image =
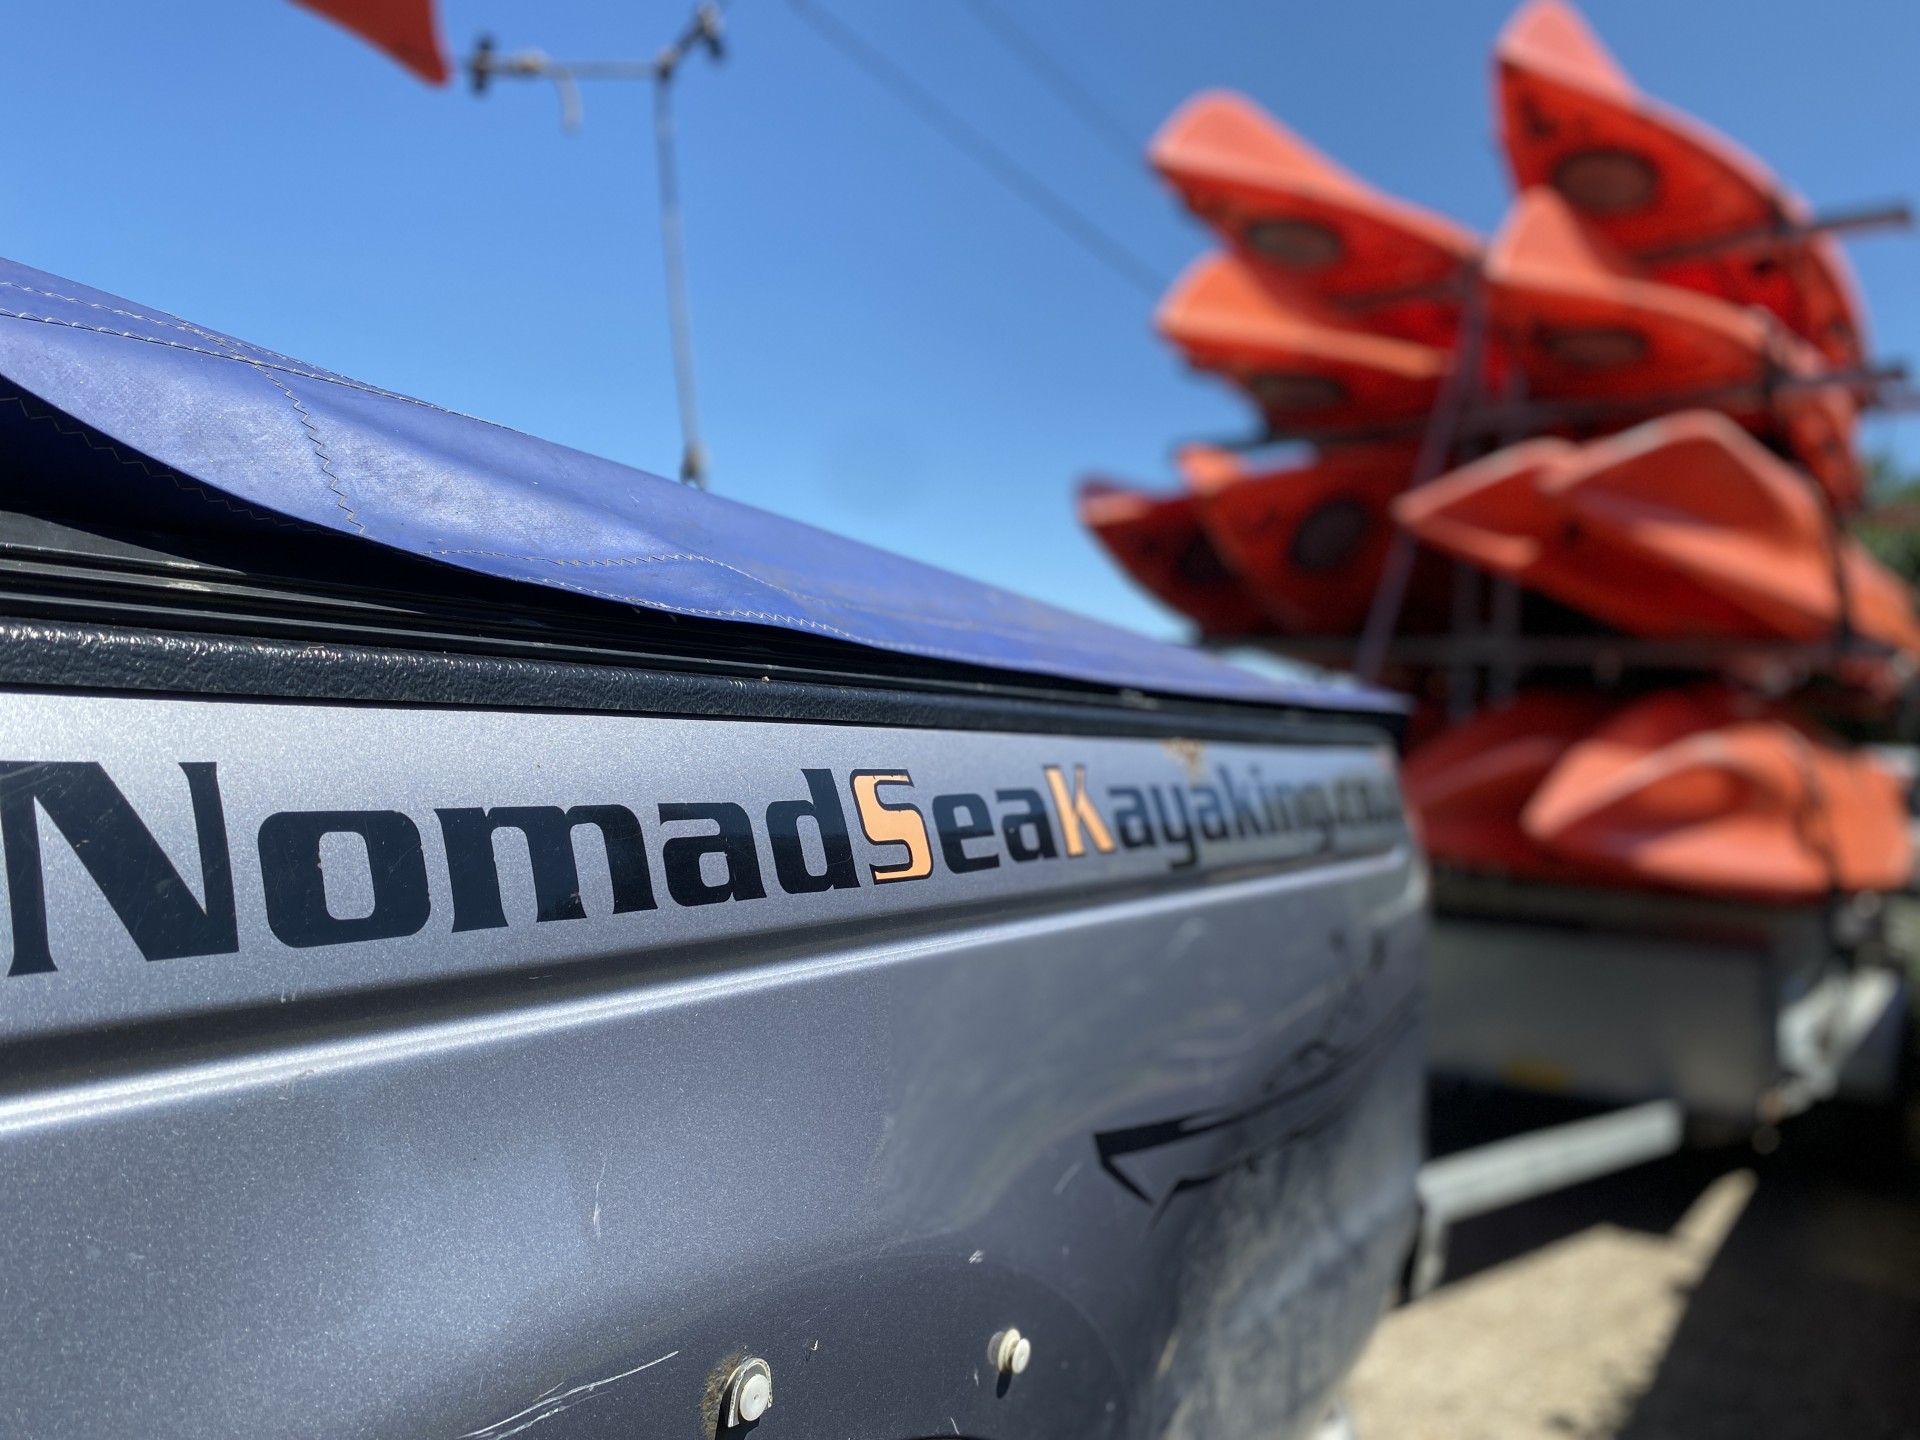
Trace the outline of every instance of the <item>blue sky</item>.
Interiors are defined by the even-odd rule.
[[[459,85],[435,91],[288,0],[12,6],[0,124],[13,139],[0,219],[0,253],[398,390],[665,474],[675,471],[679,447],[665,319],[645,86],[590,87],[583,133],[564,136],[550,89],[518,83],[476,101]],[[1121,623],[1171,636],[1180,626],[1116,575],[1072,519],[1072,486],[1088,470],[1164,483],[1176,440],[1241,431],[1249,418],[1222,388],[1187,376],[1148,328],[1152,301],[1093,262],[830,50],[779,0],[734,0],[727,63],[694,65],[679,87],[681,151],[704,423],[719,492]],[[1241,89],[1374,183],[1490,231],[1507,201],[1488,88],[1488,48],[1511,6],[1474,0],[1213,1],[999,0],[1142,141],[1184,96],[1210,85]],[[1642,87],[1730,132],[1822,205],[1920,197],[1920,7],[1849,0],[1628,0],[1589,6],[1588,15]],[[1139,161],[1118,157],[1032,80],[957,0],[814,0],[861,33],[1170,280],[1206,241]],[[649,55],[686,20],[689,4],[442,0],[448,48],[463,54],[479,32],[569,58]],[[1892,236],[1853,244],[1879,353],[1920,358],[1920,239]],[[1879,422],[1867,442],[1920,464],[1920,424]]]

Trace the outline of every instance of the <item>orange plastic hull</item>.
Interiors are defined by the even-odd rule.
[[[1712,298],[1641,279],[1611,245],[1581,222],[1553,189],[1533,188],[1519,196],[1486,261],[1490,314],[1525,374],[1532,394],[1542,397],[1656,397],[1749,385],[1764,371],[1771,331],[1757,316]]]
[[[1492,321],[1535,398],[1616,402],[1627,412],[1655,413],[1686,403],[1712,403],[1759,431],[1778,435],[1843,504],[1857,499],[1861,480],[1852,450],[1853,402],[1840,385],[1774,392],[1767,379],[1780,373],[1817,374],[1820,362],[1758,312],[1647,279],[1549,188],[1537,187],[1520,196],[1488,255],[1486,273]]]
[[[1640,94],[1571,6],[1559,0],[1533,0],[1513,18],[1496,46],[1503,140],[1518,186],[1552,185],[1615,244],[1646,261],[1655,279],[1769,310],[1837,365],[1858,367],[1865,347],[1856,292],[1839,248],[1823,236],[1703,257],[1658,258],[1675,247],[1806,220],[1806,208],[1755,160],[1725,138]]]
[[[1920,656],[1920,632],[1907,587],[1854,540],[1837,539],[1825,507],[1801,477],[1730,421],[1710,412],[1686,412],[1644,425],[1631,433],[1585,446],[1579,460],[1542,483],[1550,504],[1563,501],[1574,523],[1685,576],[1744,609],[1784,638],[1813,639],[1834,635],[1843,620],[1843,602],[1836,574],[1836,542],[1846,619],[1854,633]]]
[[[1550,439],[1522,443],[1456,471],[1396,503],[1395,517],[1425,543],[1532,587],[1629,633],[1656,638],[1827,638],[1836,634],[1842,617],[1833,538],[1825,508],[1804,479],[1722,415],[1692,410],[1581,447]],[[1855,633],[1920,656],[1920,633],[1905,586],[1854,542],[1840,543],[1848,620]]]
[[[1090,480],[1082,485],[1078,503],[1080,520],[1114,559],[1138,584],[1170,607],[1192,619],[1204,635],[1232,637],[1270,630],[1264,611],[1217,552],[1201,525],[1195,496],[1182,493],[1150,494]]]
[[[1380,192],[1334,163],[1243,96],[1216,90],[1190,99],[1163,127],[1150,146],[1149,160],[1196,214],[1246,257],[1357,316],[1372,329],[1434,344],[1449,344],[1457,327],[1461,276],[1479,257],[1480,245],[1474,234],[1449,220]]]
[[[1393,534],[1389,508],[1406,487],[1416,460],[1415,448],[1402,445],[1341,447],[1298,467],[1251,473],[1229,452],[1196,447],[1182,453],[1180,468],[1197,501],[1201,523],[1217,549],[1280,630],[1299,635],[1346,635],[1356,632],[1367,615]],[[1431,561],[1416,571],[1415,596],[1432,589]]]
[[[1572,744],[1584,737],[1615,708],[1616,702],[1585,692],[1527,691],[1505,709],[1485,711],[1414,749],[1403,766],[1403,789],[1417,813],[1427,851],[1437,861],[1467,869],[1539,880],[1572,881],[1584,878],[1581,867],[1549,853],[1522,829],[1519,816],[1530,798]]]
[[[1626,881],[1759,901],[1803,902],[1834,893],[1904,887],[1913,868],[1904,797],[1898,781],[1871,756],[1842,753],[1785,715],[1740,698],[1717,686],[1659,693],[1620,712],[1569,749],[1524,807],[1520,823],[1526,834],[1559,858]]]
[[[1769,638],[1772,632],[1752,615],[1657,560],[1618,544],[1612,537],[1583,530],[1567,516],[1564,499],[1545,494],[1542,480],[1580,456],[1579,448],[1563,440],[1545,439],[1524,442],[1457,470],[1396,502],[1395,517],[1425,544],[1517,582],[1628,633],[1659,639]]]
[[[379,48],[429,84],[445,84],[450,74],[440,44],[433,0],[295,0],[299,4],[330,19]]]
[[[1196,369],[1226,375],[1247,393],[1276,431],[1308,435],[1357,430],[1420,420],[1431,407],[1450,360],[1444,349],[1367,331],[1237,256],[1221,253],[1201,259],[1176,284],[1158,311],[1156,325]]]

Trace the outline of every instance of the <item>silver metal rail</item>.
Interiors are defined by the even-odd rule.
[[[1660,1100],[1490,1143],[1427,1162],[1417,1180],[1422,1217],[1410,1278],[1409,1299],[1417,1299],[1431,1291],[1444,1275],[1448,1232],[1455,1223],[1676,1152],[1682,1145],[1685,1115],[1677,1101]]]

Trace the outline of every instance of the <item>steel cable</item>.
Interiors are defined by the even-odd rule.
[[[1065,107],[1073,111],[1090,130],[1098,135],[1130,165],[1138,162],[1142,148],[1139,140],[992,0],[962,0],[979,23]]]
[[[795,14],[827,43],[1014,194],[1122,278],[1146,294],[1157,297],[1165,286],[1156,268],[1113,239],[1041,181],[842,22],[808,0],[788,0]]]

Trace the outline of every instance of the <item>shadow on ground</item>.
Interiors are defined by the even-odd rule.
[[[1920,1176],[1894,1110],[1864,1111],[1836,1105],[1787,1123],[1779,1150],[1754,1165],[1757,1181],[1751,1200],[1697,1285],[1654,1377],[1618,1434],[1624,1440],[1900,1440],[1920,1436]]]
[[[1649,1377],[1625,1377],[1618,1403],[1589,1423],[1562,1419],[1532,1433],[1660,1440],[1920,1440],[1920,1124],[1920,1107],[1856,1107],[1833,1102],[1783,1124],[1772,1152],[1758,1155],[1750,1145],[1696,1149],[1459,1226],[1452,1239],[1444,1294],[1524,1258],[1602,1227],[1666,1237],[1722,1177],[1750,1170],[1754,1181],[1736,1218],[1690,1285],[1678,1285],[1683,1309]],[[1579,1114],[1579,1108],[1556,1102],[1445,1090],[1435,1090],[1433,1141],[1437,1153]]]

